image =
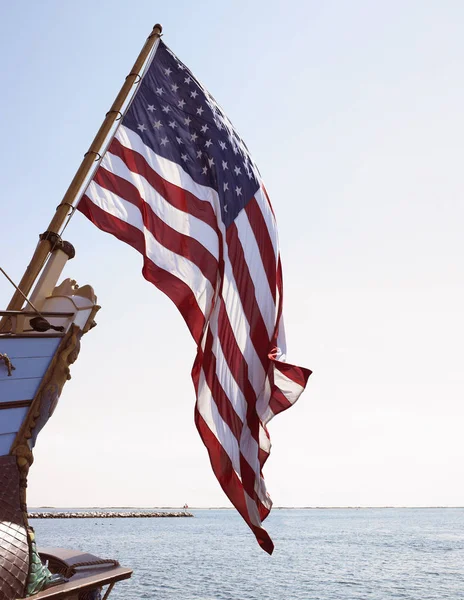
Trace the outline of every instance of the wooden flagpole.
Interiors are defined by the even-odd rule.
[[[156,24],[146,41],[130,73],[126,78],[124,83],[98,131],[89,149],[69,186],[50,223],[46,232],[42,234],[33,256],[18,286],[22,293],[27,296],[42,268],[59,233],[76,198],[90,172],[99,153],[124,105],[133,86],[140,78],[140,72],[156,42],[161,36],[162,28],[161,24]],[[24,302],[24,296],[16,290],[6,310],[20,310]],[[2,328],[0,323],[0,332]]]

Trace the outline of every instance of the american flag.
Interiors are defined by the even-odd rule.
[[[272,506],[261,470],[271,450],[267,424],[273,416],[293,405],[305,387],[310,371],[285,362],[285,338],[282,317],[282,273],[274,213],[257,168],[245,144],[215,100],[180,60],[160,40],[155,54],[99,166],[77,208],[96,225],[137,249],[143,256],[143,276],[171,298],[181,313],[197,345],[197,356],[191,371],[196,393],[195,419],[197,428],[208,451],[213,470],[224,491],[254,533],[262,548],[272,554],[273,543],[262,525]]]

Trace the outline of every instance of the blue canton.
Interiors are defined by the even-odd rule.
[[[199,83],[187,67],[160,41],[154,58],[122,122],[124,126],[137,133],[146,145],[156,153],[181,165],[196,183],[214,188],[219,196],[223,223],[228,227],[259,189],[259,173],[244,142],[234,129],[230,121],[207,90]]]

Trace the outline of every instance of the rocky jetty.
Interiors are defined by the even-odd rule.
[[[177,512],[165,512],[143,511],[111,512],[113,511],[89,511],[67,512],[58,512],[43,511],[39,512],[30,512],[27,516],[31,519],[65,519],[94,518],[142,518],[193,517],[193,514],[185,511]]]

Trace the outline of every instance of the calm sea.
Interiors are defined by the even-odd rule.
[[[122,565],[134,569],[132,580],[118,583],[111,595],[112,600],[352,600],[388,600],[392,599],[427,600],[464,599],[464,509],[275,509],[265,523],[276,547],[272,557],[261,550],[240,517],[233,510],[192,510],[196,518],[162,519],[136,519],[32,520],[39,546],[59,546],[84,550],[105,558],[117,558]]]

